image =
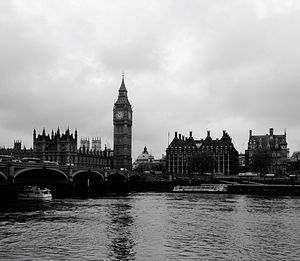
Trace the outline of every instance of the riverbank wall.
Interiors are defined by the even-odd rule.
[[[234,184],[228,186],[228,193],[233,194],[242,194],[263,195],[267,195],[265,194],[274,195],[295,195],[300,196],[300,185],[293,185],[263,184]]]

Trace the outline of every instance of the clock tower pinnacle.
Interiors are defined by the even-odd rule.
[[[113,140],[114,146],[114,168],[122,168],[131,169],[132,161],[131,152],[132,154],[132,108],[127,95],[127,90],[125,85],[124,74],[122,74],[122,80],[121,85],[119,89],[119,93],[118,98],[114,105],[113,110],[113,126],[114,136]]]

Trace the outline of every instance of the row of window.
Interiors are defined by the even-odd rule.
[[[170,152],[167,156],[167,158],[186,157],[190,157],[195,155],[195,153],[188,153],[184,152],[174,153]],[[225,155],[227,156],[225,157],[229,157],[227,155],[233,155],[231,153],[227,151],[222,151],[224,152],[219,153],[221,152],[216,152],[212,154],[209,155],[217,157],[223,157],[223,155]]]
[[[227,148],[231,149],[233,147],[231,146],[201,146],[202,150],[213,149],[229,149]],[[168,147],[167,150],[171,150],[173,149],[178,150],[176,149],[187,150],[197,150],[200,148],[195,147],[187,146],[189,147],[183,146],[184,147],[180,146],[178,147],[176,146],[172,147]]]

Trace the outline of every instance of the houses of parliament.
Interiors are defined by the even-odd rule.
[[[7,149],[5,148],[0,148],[0,153],[14,156],[17,159],[21,159],[25,157],[33,157],[38,158],[42,161],[49,161],[64,165],[71,165],[86,166],[98,168],[102,168],[107,167],[121,169],[119,168],[131,169],[132,163],[132,107],[128,99],[127,91],[123,74],[118,96],[113,108],[113,150],[106,147],[102,150],[101,147],[101,139],[98,138],[92,139],[92,147],[90,148],[89,140],[85,139],[80,139],[80,146],[78,150],[78,132],[71,133],[69,127],[64,133],[58,128],[56,132],[52,130],[51,134],[46,133],[45,129],[43,129],[42,133],[38,134],[34,128],[33,132],[33,148],[29,149],[21,148],[21,141],[14,141],[14,148]]]

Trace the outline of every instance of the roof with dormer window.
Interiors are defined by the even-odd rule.
[[[201,148],[207,149],[206,148],[226,147],[235,149],[231,138],[226,131],[223,131],[223,135],[221,139],[213,139],[210,137],[210,133],[208,130],[207,134],[208,134],[206,138],[204,139],[195,140],[192,138],[185,138],[179,134],[179,136],[178,136],[176,131],[175,136],[171,143],[169,144],[168,148],[176,148],[181,149],[185,147],[187,148],[196,147],[201,150]]]

